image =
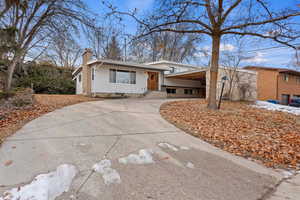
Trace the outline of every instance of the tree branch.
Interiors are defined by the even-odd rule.
[[[223,34],[231,34],[245,36],[253,36],[262,38],[267,39],[271,39],[278,43],[288,46],[294,49],[297,49],[297,47],[293,45],[289,44],[289,42],[283,41],[278,39],[278,36],[270,36],[257,33],[250,32],[246,32],[230,31],[226,31],[228,32],[223,32]],[[285,38],[296,39],[296,37],[295,37],[287,37]]]
[[[294,13],[287,15],[282,16],[275,18],[273,18],[266,20],[258,22],[253,22],[237,25],[225,28],[220,31],[224,32],[234,29],[241,29],[245,28],[249,26],[257,26],[279,21],[288,19],[292,17],[299,16],[300,16],[300,12],[296,12],[298,13]]]

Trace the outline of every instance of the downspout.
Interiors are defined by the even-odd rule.
[[[92,83],[94,92],[92,93],[95,98],[97,95],[97,91],[96,93],[95,87],[96,73],[96,69],[97,67],[101,67],[102,66],[104,62],[102,60],[100,65],[95,64],[97,65],[94,66],[94,80],[92,80]],[[93,74],[93,71],[92,72]]]
[[[276,88],[276,97],[279,102],[278,89],[279,81],[278,83],[279,77],[279,73],[277,73],[276,78],[276,83],[277,81]]]

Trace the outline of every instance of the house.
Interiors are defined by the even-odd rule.
[[[279,68],[273,68],[257,66],[248,66],[244,69],[252,70],[257,72],[257,84],[258,100],[266,100],[270,99],[277,100],[284,104],[288,104],[292,97],[300,97],[300,72],[295,70]]]
[[[131,96],[138,97],[142,96],[153,97],[194,97],[207,98],[209,85],[210,69],[206,67],[201,67],[185,64],[167,61],[162,61],[140,64],[136,63],[110,60],[92,60],[92,51],[87,48],[83,54],[83,64],[73,72],[73,76],[76,81],[76,94],[82,94],[92,96],[108,97],[119,96]],[[234,100],[256,100],[256,92],[245,92],[241,95],[240,89],[233,89],[234,96]],[[249,80],[254,84],[253,88],[256,88],[256,72],[238,69],[236,73],[240,76],[250,76]],[[221,79],[225,74],[225,70],[220,69],[218,81],[218,96],[221,86]],[[225,94],[226,92],[228,87],[225,87]]]

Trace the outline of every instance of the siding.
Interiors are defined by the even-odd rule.
[[[185,87],[200,88],[201,86],[201,85],[200,81],[192,80],[179,79],[173,78],[165,78],[164,81],[164,85],[169,86]]]
[[[81,78],[81,82],[79,82],[79,76],[81,75],[82,76],[82,72],[80,72],[76,77],[76,94],[82,94],[83,93],[82,88],[82,77]]]
[[[132,68],[125,67],[119,66],[113,66],[104,65],[96,67],[94,80],[92,82],[92,93],[116,93],[137,94],[142,94],[146,92],[147,90],[147,82],[148,76],[147,71],[154,71],[152,70],[148,70]],[[110,83],[109,80],[109,70],[111,69],[117,69],[122,70],[135,71],[136,73],[136,84],[130,84]],[[159,91],[161,88],[161,80],[162,82],[161,74],[159,71]]]

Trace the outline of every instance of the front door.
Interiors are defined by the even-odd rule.
[[[159,75],[158,77],[158,72],[148,72],[148,79],[147,83],[148,85],[148,90],[153,90],[151,91],[155,90],[158,90],[158,79]]]

